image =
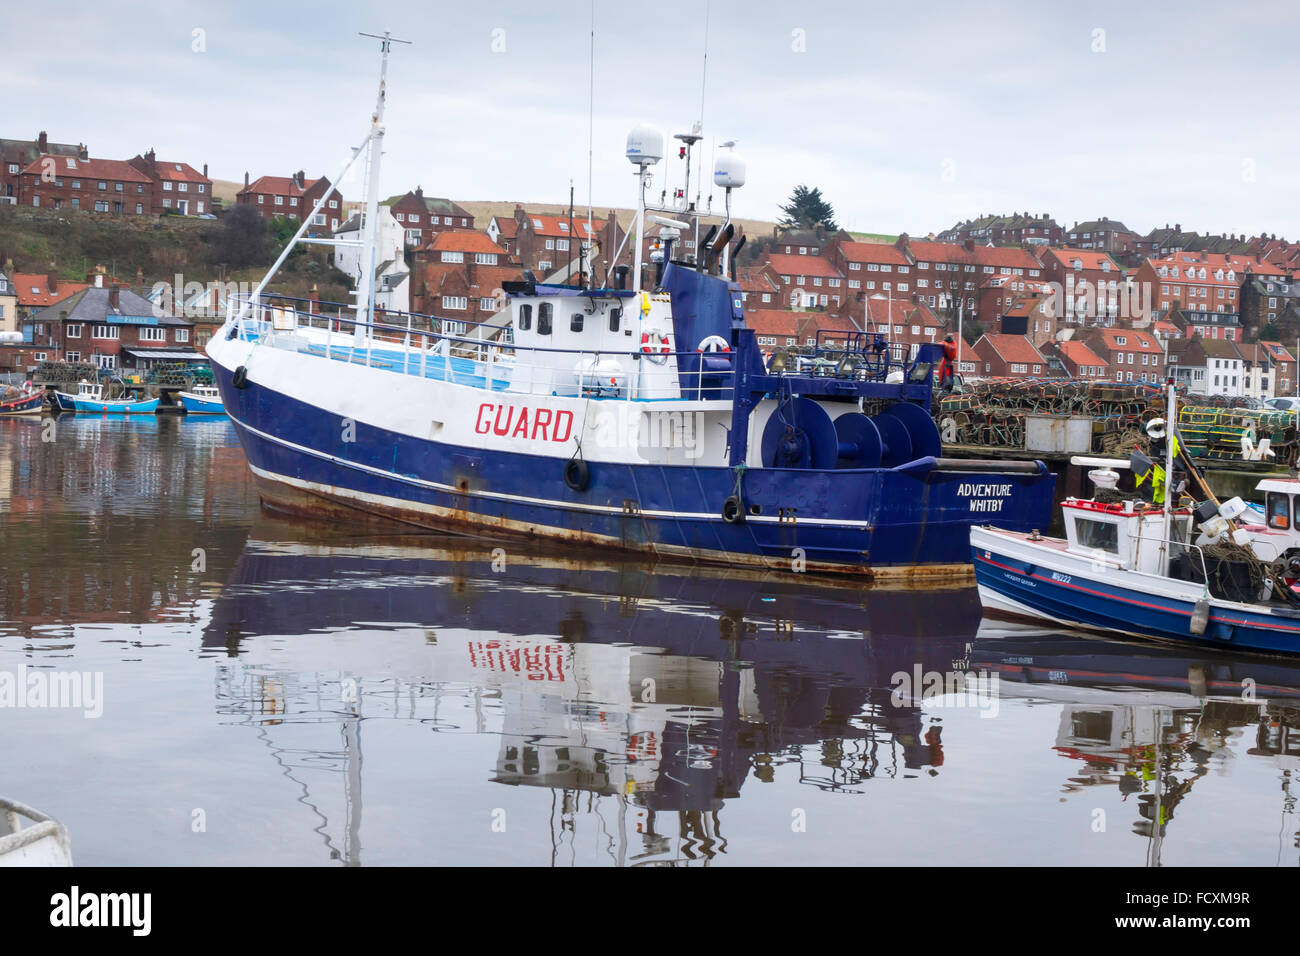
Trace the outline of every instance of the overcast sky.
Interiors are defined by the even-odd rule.
[[[709,5],[704,141],[735,139],[749,166],[749,180],[733,203],[736,215],[769,219],[798,182],[820,187],[849,229],[920,235],[985,212],[1051,212],[1063,226],[1106,214],[1141,232],[1169,222],[1202,232],[1270,232],[1300,239],[1296,162],[1300,155],[1293,8],[1284,3],[1006,3],[994,9],[971,3],[785,2],[713,0]],[[383,193],[414,188],[463,200],[567,201],[570,178],[586,205],[590,0],[348,3],[230,2],[53,2],[6,5],[0,47],[0,88],[7,92],[0,135],[89,143],[92,156],[125,159],[153,145],[161,158],[184,160],[222,180],[295,171],[333,176],[366,130],[378,72],[377,44],[356,34],[389,30],[414,44],[395,48],[391,69]],[[700,117],[705,3],[672,0],[643,4],[595,0],[594,204],[632,206],[636,198],[623,144],[629,126],[644,120],[674,134]],[[360,178],[345,187],[346,198],[360,198]],[[680,163],[659,166],[676,182]]]

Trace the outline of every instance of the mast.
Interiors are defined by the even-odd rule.
[[[1166,388],[1167,398],[1166,448],[1164,506],[1164,531],[1161,545],[1162,573],[1168,573],[1167,559],[1169,555],[1172,529],[1173,490],[1174,447],[1176,439],[1176,392],[1173,378],[1170,374],[1167,378]]]
[[[383,120],[386,103],[386,78],[391,39],[390,31],[385,31],[384,35],[360,34],[381,40],[381,68],[375,109],[372,115],[367,163],[366,190],[366,201],[364,217],[364,243],[361,259],[361,267],[356,294],[354,346],[361,346],[369,336],[368,323],[373,322],[374,293],[374,274],[376,259],[380,171],[384,133]]]

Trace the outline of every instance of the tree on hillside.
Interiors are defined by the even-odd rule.
[[[840,229],[835,221],[833,208],[823,197],[819,188],[810,188],[801,183],[794,190],[788,203],[780,208],[784,218],[779,220],[780,225],[789,228],[812,228],[820,224],[832,233]]]
[[[267,237],[267,224],[259,212],[250,205],[237,204],[224,214],[214,234],[211,253],[213,261],[226,264],[230,269],[239,269],[249,266],[269,264],[270,258]]]

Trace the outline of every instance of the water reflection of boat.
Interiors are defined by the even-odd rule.
[[[25,805],[0,797],[0,867],[63,867],[72,865],[70,839],[66,828],[57,821]]]
[[[1116,787],[1125,800],[1135,796],[1137,817],[1131,829],[1147,841],[1146,864],[1160,866],[1164,839],[1177,809],[1215,763],[1233,759],[1229,741],[1255,728],[1256,746],[1246,752],[1255,756],[1274,756],[1284,771],[1282,787],[1291,806],[1290,779],[1300,758],[1300,707],[1300,661],[1249,658],[1237,660],[1191,648],[1129,642],[1018,625],[985,624],[972,647],[971,665],[999,674],[1002,696],[1060,702],[1061,712],[1054,749],[1077,764],[1062,788],[1065,794],[1082,793],[1098,787]]]
[[[782,578],[710,573],[489,551],[457,539],[388,539],[390,544],[281,542],[259,534],[244,551],[203,632],[204,647],[224,657],[217,706],[232,722],[254,728],[285,773],[299,782],[324,821],[331,818],[324,779],[345,792],[346,826],[326,841],[337,859],[360,862],[360,723],[385,716],[419,722],[433,732],[475,731],[500,737],[490,780],[502,786],[551,791],[553,847],[571,846],[585,828],[609,825],[611,854],[620,863],[676,864],[713,858],[725,848],[724,805],[777,776],[836,794],[862,794],[890,779],[945,773],[945,712],[926,700],[893,699],[898,674],[982,672],[998,674],[1000,696],[1061,709],[1054,750],[1075,762],[1065,793],[1105,784],[1137,796],[1137,833],[1161,841],[1175,809],[1214,760],[1227,759],[1227,743],[1300,698],[1300,663],[1201,661],[1194,651],[1035,631],[980,629],[973,590],[913,591],[798,586]],[[330,729],[314,746],[303,745],[305,722]],[[1256,701],[1240,698],[1240,680],[1252,678]]]
[[[942,764],[941,729],[923,721],[920,706],[891,702],[891,674],[915,668],[946,670],[963,654],[979,618],[971,589],[923,592],[802,587],[788,580],[749,575],[725,576],[511,554],[507,575],[492,572],[493,552],[461,549],[463,539],[453,540],[458,550],[409,547],[335,547],[261,541],[250,543],[205,628],[204,645],[239,660],[224,668],[218,708],[262,732],[311,710],[327,723],[340,722],[337,702],[325,714],[315,700],[345,701],[343,721],[391,709],[391,700],[410,700],[416,714],[456,688],[497,700],[502,713],[495,783],[555,790],[557,815],[573,812],[578,794],[614,801],[620,820],[632,815],[644,845],[621,859],[660,859],[669,851],[655,814],[674,814],[673,830],[703,859],[712,856],[721,842],[718,813],[751,776],[764,780],[780,763],[800,763],[802,782],[827,790],[854,791],[875,776],[901,776]],[[342,774],[348,757],[329,748],[313,758],[297,755],[303,774],[327,764]],[[346,860],[348,839],[330,844]]]

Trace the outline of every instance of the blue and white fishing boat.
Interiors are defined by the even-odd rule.
[[[76,395],[58,391],[54,392],[59,410],[89,413],[152,414],[158,409],[159,399],[138,400],[130,399],[110,399],[105,397],[105,386],[101,383],[95,383],[83,380],[78,386],[78,391]]]
[[[0,387],[0,417],[28,415],[37,415],[42,412],[45,398],[44,389],[32,386],[31,382],[25,382],[21,388],[15,387]]]
[[[1263,530],[1236,526],[1247,507],[1239,498],[1218,504],[1185,453],[1177,457],[1206,500],[1150,503],[1117,491],[1119,471],[1130,466],[1127,461],[1076,457],[1072,463],[1086,467],[1099,493],[1092,499],[1068,498],[1061,505],[1066,537],[1059,539],[1007,528],[973,527],[970,544],[981,603],[993,615],[1046,620],[1058,625],[1101,630],[1171,642],[1281,654],[1300,653],[1300,602],[1294,585],[1300,576],[1300,562],[1287,555],[1268,561],[1259,556]],[[1169,441],[1164,475],[1175,474],[1175,442]],[[1174,409],[1176,400],[1172,384],[1168,387],[1167,408]]]
[[[191,391],[180,391],[177,396],[187,414],[221,415],[226,413],[219,390],[214,386],[198,385]]]
[[[265,288],[295,242],[303,241],[314,212],[251,296],[230,298],[225,325],[206,347],[222,397],[268,507],[311,515],[381,517],[427,528],[503,537],[560,540],[698,562],[878,576],[887,571],[969,572],[968,531],[975,520],[1024,531],[1047,524],[1055,479],[1042,464],[946,460],[929,409],[939,345],[923,345],[913,354],[865,332],[817,340],[815,374],[779,353],[766,365],[745,316],[732,262],[736,248],[729,193],[744,183],[744,163],[729,149],[715,163],[714,181],[727,192],[727,212],[691,261],[674,259],[674,246],[687,224],[646,205],[647,174],[663,155],[663,135],[641,126],[627,138],[640,189],[630,269],[612,254],[605,282],[597,283],[586,249],[567,281],[506,283],[506,307],[480,325],[374,311],[373,270],[362,268],[354,311],[323,319],[319,307],[269,295]],[[368,134],[349,164],[368,152],[364,255],[374,256],[388,43],[384,40],[379,99]],[[642,249],[648,213],[659,226],[666,254],[653,270],[643,268]]]

